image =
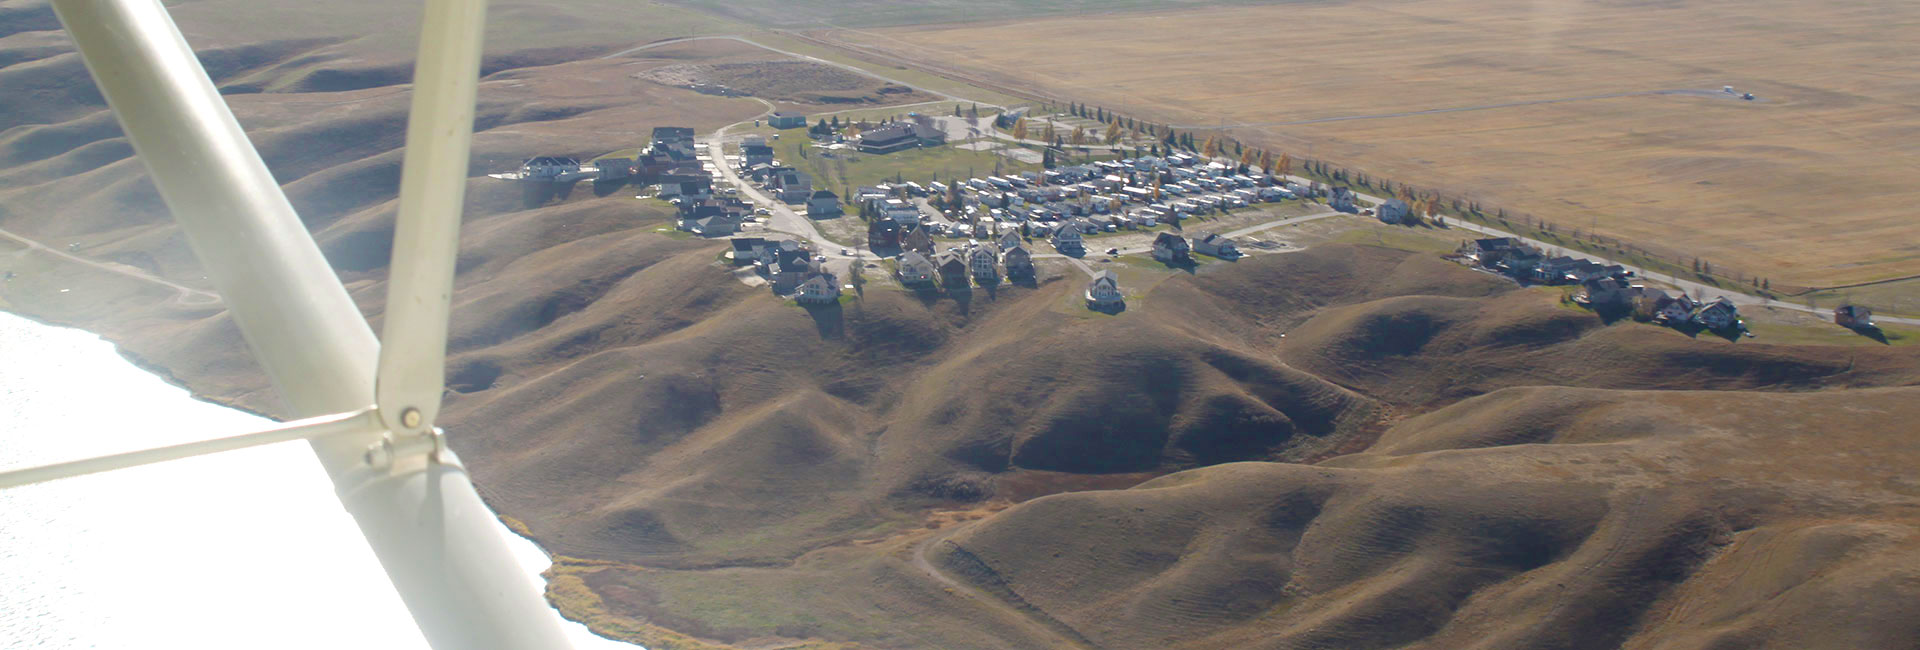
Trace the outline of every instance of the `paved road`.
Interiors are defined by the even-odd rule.
[[[124,264],[97,261],[78,256],[11,232],[0,230],[0,236],[25,245],[31,250],[47,253],[68,261],[164,287],[176,291],[175,303],[182,305],[209,305],[223,302],[219,294],[184,286]]]

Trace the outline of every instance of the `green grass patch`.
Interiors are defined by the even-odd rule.
[[[778,140],[769,140],[778,160],[808,173],[814,180],[814,187],[828,189],[842,195],[859,187],[898,180],[926,184],[934,179],[949,180],[958,177],[992,175],[997,168],[1002,173],[1040,170],[1040,165],[1020,162],[992,152],[965,150],[952,144],[911,149],[887,154],[864,154],[848,150],[832,151],[812,147],[813,142],[798,131],[789,131]]]

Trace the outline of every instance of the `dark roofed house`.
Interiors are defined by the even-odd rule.
[[[756,237],[739,237],[731,240],[734,265],[748,265],[760,260],[761,252],[768,247],[767,239]]]
[[[785,203],[791,204],[804,202],[812,195],[811,176],[794,168],[783,168],[775,171],[771,185],[777,190],[775,194],[777,199]]]
[[[1842,305],[1834,310],[1834,317],[1835,323],[1846,327],[1858,329],[1871,329],[1875,327],[1872,318],[1872,313],[1869,308],[1857,305]]]
[[[960,252],[951,248],[937,254],[934,260],[936,268],[941,280],[941,284],[950,288],[962,288],[968,286],[969,265]]]
[[[1616,308],[1626,306],[1638,292],[1623,280],[1608,276],[1586,279],[1577,297],[1594,309]]]
[[[743,165],[749,168],[759,164],[771,164],[774,158],[774,151],[771,146],[763,144],[755,145],[750,144],[742,146]]]
[[[1189,244],[1185,238],[1170,232],[1161,232],[1157,236],[1152,246],[1152,259],[1171,265],[1179,265],[1191,261]]]
[[[652,128],[650,145],[653,150],[667,154],[678,159],[691,159],[695,155],[694,130],[690,127],[680,127],[665,126]]]
[[[920,251],[926,254],[932,254],[934,248],[932,236],[927,227],[913,227],[902,235],[901,244],[902,249]]]
[[[794,128],[802,128],[806,126],[806,116],[801,113],[786,111],[776,111],[768,119],[769,126],[779,129]]]
[[[868,231],[868,247],[877,251],[895,249],[901,247],[901,229],[898,223],[891,219],[881,218],[869,222]]]
[[[838,196],[829,190],[821,189],[813,192],[807,200],[807,212],[809,217],[822,218],[839,215],[842,211]]]
[[[1016,245],[1003,249],[1001,253],[1002,262],[1009,279],[1024,279],[1034,277],[1035,269],[1030,252],[1022,245]]]

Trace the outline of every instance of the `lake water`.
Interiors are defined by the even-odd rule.
[[[298,649],[374,648],[423,649],[428,647],[349,515],[339,506],[328,479],[304,442],[293,442],[0,491],[0,648],[63,649],[91,648]],[[271,423],[249,414],[198,401],[119,357],[112,345],[85,331],[52,327],[0,312],[0,469],[257,430]],[[545,552],[502,526],[525,570],[536,575],[550,564]],[[639,648],[595,636],[578,623],[564,623],[577,649]]]

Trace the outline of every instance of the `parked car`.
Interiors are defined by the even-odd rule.
[[[854,254],[852,249],[846,248],[842,248],[841,253],[844,256],[850,256]]]
[[[1106,252],[1107,255],[1119,255],[1119,248],[1109,248]]]

